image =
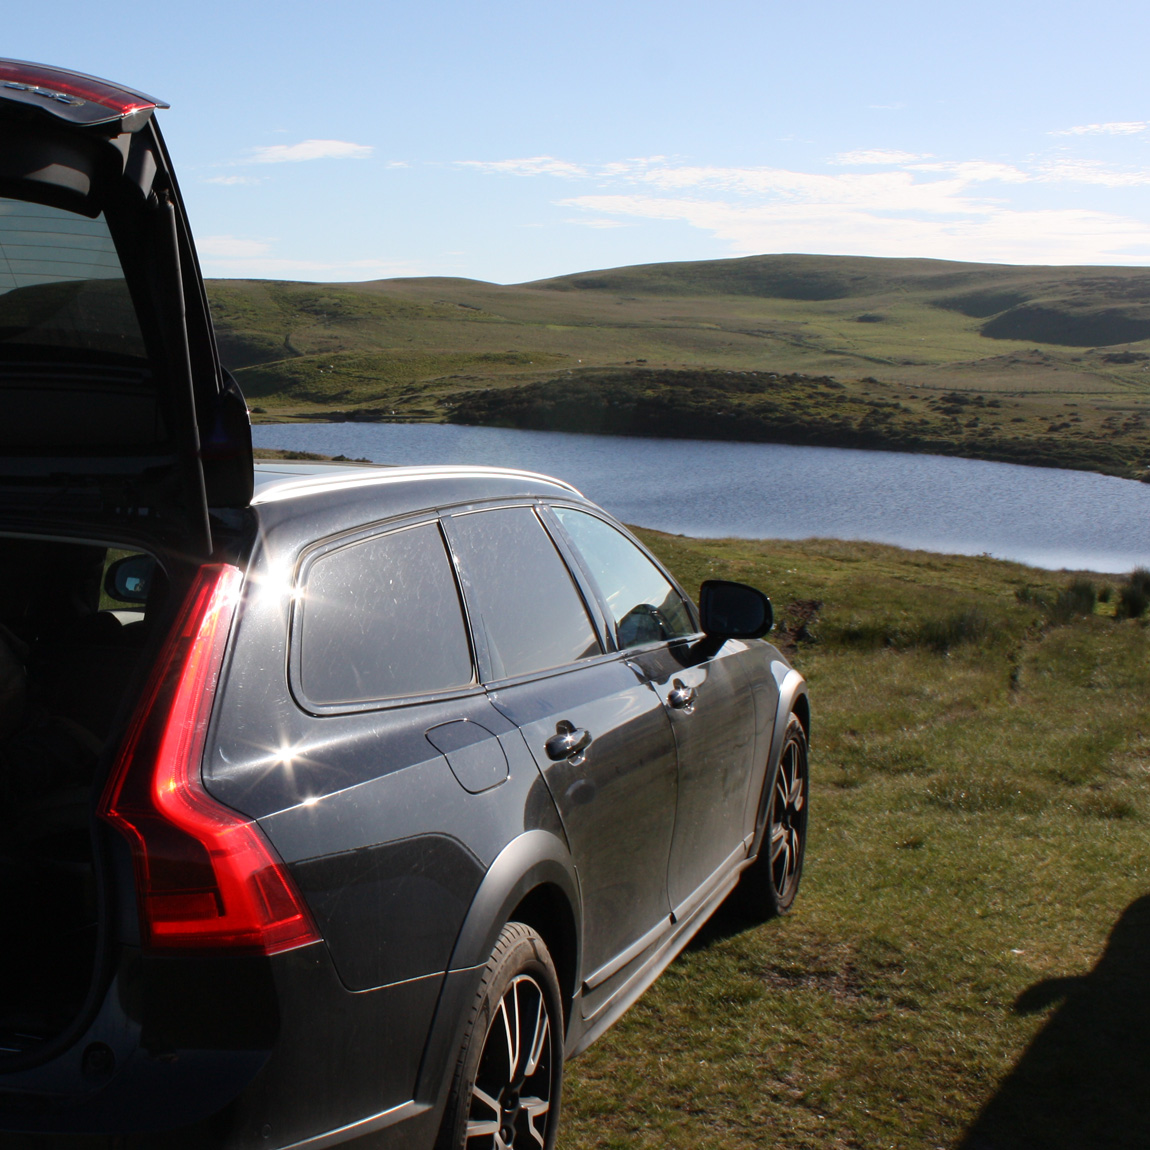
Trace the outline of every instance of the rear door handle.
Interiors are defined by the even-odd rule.
[[[697,697],[697,690],[693,687],[684,685],[680,679],[674,679],[673,688],[668,696],[668,704],[672,707],[689,713],[694,707]]]
[[[577,728],[568,721],[564,720],[557,723],[556,734],[546,741],[545,748],[548,757],[554,761],[569,760],[576,765],[585,757],[583,753],[593,740],[589,730]]]

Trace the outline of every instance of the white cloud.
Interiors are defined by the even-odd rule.
[[[537,156],[528,158],[512,159],[497,161],[458,161],[457,165],[495,174],[530,176],[545,175],[566,178],[586,177],[589,173],[583,166],[548,156]]]
[[[965,182],[976,183],[997,181],[1011,183],[1025,183],[1034,179],[1031,175],[1012,165],[989,161],[961,161],[957,162],[916,163],[909,166],[915,171],[948,173],[955,176]]]
[[[197,250],[201,256],[224,258],[247,258],[263,256],[271,250],[271,242],[227,235],[204,236],[197,240]]]
[[[236,175],[207,177],[203,182],[220,185],[250,185],[260,183],[261,179],[259,177]]]
[[[700,165],[664,156],[646,156],[589,166],[546,156],[466,164],[489,173],[522,176],[557,176],[585,183],[586,191],[556,202],[581,214],[564,222],[602,230],[644,220],[676,223],[704,231],[726,244],[732,254],[778,251],[938,258],[1017,263],[1140,263],[1150,240],[1150,212],[1143,218],[1057,201],[1057,184],[1118,188],[1150,185],[1150,169],[1123,168],[1064,155],[1038,155],[1017,163],[981,159],[949,160],[893,149],[866,149],[842,153],[820,171],[798,171],[781,167]],[[1021,192],[1044,184],[1041,207]]]
[[[599,170],[600,174],[608,177],[620,175],[625,176],[637,170],[643,170],[658,166],[665,166],[672,163],[669,157],[662,155],[653,155],[645,157],[636,157],[604,164]]]
[[[838,165],[898,165],[928,158],[927,156],[896,150],[870,149],[860,149],[836,155],[831,162]]]
[[[1117,169],[1096,161],[1063,159],[1045,165],[1041,170],[1040,178],[1046,182],[1073,182],[1112,187],[1130,187],[1150,184],[1150,169]]]
[[[674,193],[706,192],[782,202],[829,203],[850,204],[882,211],[961,212],[978,211],[978,202],[966,194],[971,185],[989,178],[1002,179],[1014,169],[980,164],[942,166],[914,165],[897,170],[856,173],[811,173],[771,167],[739,168],[662,165],[647,166],[637,161],[630,165],[614,164],[612,174],[625,183],[643,185]],[[921,178],[916,169],[940,170],[951,178]]]
[[[370,156],[374,150],[371,146],[336,140],[309,139],[293,145],[277,145],[263,146],[255,148],[250,162],[265,163],[299,162],[321,159],[361,159]]]
[[[621,221],[614,219],[602,217],[593,217],[591,218],[570,218],[564,221],[564,222],[597,229],[608,229],[628,226]]]
[[[1129,135],[1141,133],[1150,128],[1150,121],[1134,121],[1130,122],[1113,122],[1082,125],[1061,130],[1053,131],[1049,134],[1059,136],[1103,135]]]
[[[1150,224],[1106,213],[1080,210],[1019,210],[989,203],[964,208],[958,201],[951,212],[932,216],[898,215],[844,202],[734,203],[719,200],[670,198],[641,195],[586,195],[563,201],[563,206],[580,208],[590,213],[681,223],[706,231],[729,244],[733,254],[750,254],[767,251],[939,258],[1014,263],[1091,263],[1125,259],[1127,249],[1150,242]]]
[[[345,278],[349,281],[415,275],[436,274],[411,263],[372,259],[341,261],[324,261],[271,257],[260,257],[259,253],[252,253],[251,258],[238,252],[233,255],[205,253],[202,243],[196,243],[201,252],[204,274],[210,277],[237,278],[266,278],[315,277],[327,280]]]
[[[940,258],[1018,263],[1063,263],[1132,262],[1141,245],[1150,242],[1150,222],[1101,211],[1053,208],[1033,209],[1012,206],[994,186],[1074,181],[1118,186],[1150,182],[1150,173],[1117,172],[1102,165],[1066,161],[1030,169],[993,161],[925,162],[904,152],[897,166],[871,172],[800,172],[777,168],[723,168],[637,162],[612,166],[615,182],[630,186],[563,199],[560,205],[585,211],[590,219],[653,220],[679,223],[708,232],[728,245],[733,254],[780,251]],[[883,164],[895,163],[890,152]]]
[[[210,276],[253,278],[289,278],[294,276],[330,279],[343,277],[349,280],[420,274],[411,263],[369,258],[339,261],[322,261],[282,257],[273,254],[278,241],[245,238],[229,235],[212,235],[197,240],[197,247],[205,273]]]

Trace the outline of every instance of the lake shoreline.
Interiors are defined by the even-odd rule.
[[[1087,570],[1116,573],[1150,563],[1150,485],[1084,471],[1028,467],[1006,462],[852,448],[571,434],[445,424],[307,423],[263,424],[252,429],[257,446],[395,464],[493,465],[557,475],[622,520],[693,537],[790,538],[826,537],[869,541],[939,553],[976,555],[984,553],[1047,569]]]
[[[1017,445],[992,441],[980,447],[935,438],[893,437],[864,430],[847,431],[791,425],[784,431],[774,429],[763,435],[746,435],[744,430],[711,425],[704,435],[698,426],[664,420],[656,426],[636,427],[632,421],[609,417],[590,426],[578,428],[559,426],[548,420],[531,420],[451,418],[442,421],[402,419],[371,408],[329,411],[278,418],[257,414],[252,420],[253,425],[314,425],[331,424],[426,425],[430,424],[645,439],[670,439],[706,442],[825,447],[937,456],[1079,471],[1150,483],[1150,469],[1134,475],[1127,466],[1099,466],[1090,452],[1077,452],[1051,444]]]
[[[519,386],[463,392],[441,400],[442,417],[408,419],[404,413],[376,406],[253,413],[253,423],[304,423],[445,424],[648,439],[667,439],[843,448],[940,456],[1088,472],[1150,483],[1150,468],[1125,446],[1110,445],[1093,438],[1076,439],[1060,435],[1008,435],[998,426],[968,426],[998,415],[994,406],[964,402],[957,415],[950,413],[934,420],[910,419],[903,405],[889,400],[863,401],[852,395],[835,395],[840,386],[831,378],[772,376],[773,393],[769,398],[755,394],[760,372],[680,372],[682,386],[654,389],[638,374],[587,374],[576,379],[546,380]],[[824,403],[806,403],[813,385],[822,385]]]

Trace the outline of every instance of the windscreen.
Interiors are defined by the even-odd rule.
[[[33,347],[61,352],[71,360],[76,352],[93,352],[145,358],[142,335],[114,243],[103,214],[92,219],[51,206],[0,197],[0,357],[9,360],[27,355]]]

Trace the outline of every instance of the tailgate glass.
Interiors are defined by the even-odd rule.
[[[111,353],[145,359],[144,340],[111,234],[103,214],[91,219],[52,206],[0,198],[0,342],[5,348],[5,359],[13,356],[12,345],[19,345],[21,354],[31,346],[50,349]]]

